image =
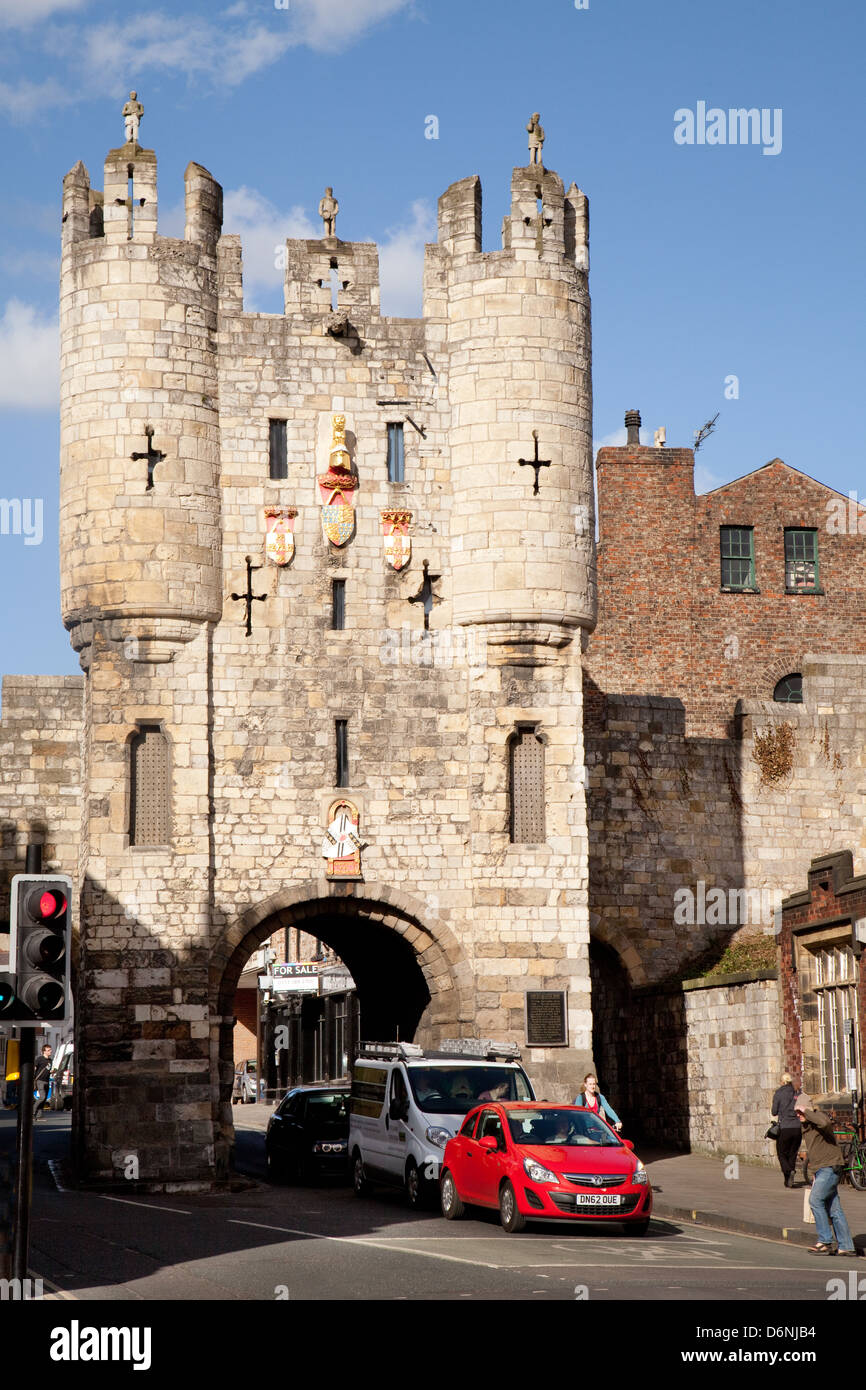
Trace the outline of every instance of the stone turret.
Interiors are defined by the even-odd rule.
[[[86,669],[95,626],[134,660],[164,661],[193,636],[202,622],[218,617],[221,605],[216,366],[216,246],[222,215],[221,189],[205,169],[192,163],[186,173],[186,237],[182,241],[157,234],[157,165],[154,153],[131,143],[110,151],[105,162],[103,195],[94,194],[84,165],[80,161],[64,179],[61,303],[61,568],[63,617]]]
[[[451,468],[453,490],[452,549],[455,619],[463,625],[483,625],[491,658],[496,647],[505,661],[518,645],[527,661],[538,660],[596,622],[592,511],[590,304],[587,283],[587,198],[573,185],[566,196],[559,175],[536,164],[513,170],[510,214],[503,223],[503,250],[484,254],[481,249],[481,189],[477,177],[454,183],[439,200],[439,245],[428,249],[426,313],[445,316],[452,407]]]

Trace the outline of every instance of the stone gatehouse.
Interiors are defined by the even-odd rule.
[[[119,1179],[132,1152],[144,1184],[209,1183],[227,1175],[231,1153],[232,995],[251,952],[287,926],[317,936],[344,960],[358,986],[363,1034],[428,1042],[475,1034],[519,1041],[540,1095],[570,1100],[592,1064],[615,1075],[648,1011],[633,1007],[634,990],[666,981],[704,949],[728,940],[740,924],[676,922],[673,893],[701,878],[730,887],[798,886],[806,863],[834,836],[862,846],[862,728],[811,702],[806,652],[825,651],[806,622],[765,666],[803,674],[803,722],[789,772],[802,781],[803,807],[820,804],[831,776],[839,795],[820,827],[779,784],[762,782],[750,757],[755,735],[787,714],[743,665],[697,724],[687,659],[652,665],[640,621],[705,631],[713,586],[701,610],[648,596],[637,553],[608,545],[609,478],[645,479],[659,514],[695,512],[690,450],[606,449],[599,460],[601,622],[597,634],[587,197],[538,163],[514,169],[500,251],[481,252],[481,182],[464,177],[439,199],[438,241],[427,248],[421,320],[380,315],[376,245],[336,236],[285,244],[285,313],[245,312],[240,239],[222,231],[222,190],[201,165],[187,167],[185,238],[158,234],[156,155],[132,142],[109,152],[99,191],[80,162],[64,179],[61,309],[61,574],[63,618],[84,670],[82,677],[5,679],[1,741],[4,881],[21,867],[28,837],[44,840],[46,866],[75,872],[78,888],[74,1142],[80,1175],[99,1184]],[[564,994],[568,1036],[526,1046],[527,992]],[[836,589],[829,567],[823,612],[863,602],[862,580]],[[825,724],[852,754],[842,770],[809,741]],[[852,625],[832,630],[828,645],[863,641]],[[792,495],[790,527],[809,528],[811,519]],[[622,1092],[640,1103],[641,1087],[624,1071]],[[774,608],[763,641],[788,620]]]

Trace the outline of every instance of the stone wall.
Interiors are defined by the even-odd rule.
[[[6,676],[2,680],[2,714],[0,718],[0,924],[3,931],[9,915],[9,888],[13,875],[24,871],[26,845],[30,841],[43,844],[43,871],[76,875],[81,817],[83,702],[83,676]]]
[[[661,990],[638,990],[631,1003],[632,1060],[631,1092],[623,1109],[611,1098],[620,1115],[634,1115],[645,1140],[660,1146],[775,1161],[774,1147],[765,1138],[771,1099],[783,1067],[778,985],[775,974],[761,977],[738,975],[711,981],[695,980]]]

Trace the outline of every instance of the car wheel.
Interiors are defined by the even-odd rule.
[[[363,1159],[360,1152],[356,1151],[353,1157],[352,1169],[353,1187],[354,1193],[356,1197],[362,1197],[369,1194],[370,1187],[365,1175]]]
[[[414,1161],[410,1160],[407,1165],[405,1177],[405,1183],[409,1204],[412,1210],[417,1211],[426,1209],[429,1205],[429,1183],[424,1178]]]
[[[633,1223],[624,1223],[623,1231],[626,1235],[645,1236],[649,1230],[650,1223],[649,1218]]]
[[[286,1170],[284,1162],[278,1158],[271,1152],[266,1152],[266,1166],[267,1176],[269,1180],[275,1183],[283,1183],[286,1179]]]
[[[513,1186],[510,1182],[506,1180],[500,1189],[499,1200],[500,1220],[505,1231],[509,1233],[517,1233],[523,1230],[526,1224],[526,1217],[519,1211]]]
[[[458,1192],[453,1176],[448,1169],[442,1175],[440,1187],[440,1196],[442,1212],[445,1218],[449,1220],[458,1220],[465,1214],[465,1206]]]

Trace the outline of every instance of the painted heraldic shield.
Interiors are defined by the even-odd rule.
[[[290,563],[294,555],[295,545],[293,531],[294,521],[297,515],[297,509],[286,507],[265,507],[265,549],[267,560],[279,566],[284,566]]]
[[[412,519],[412,512],[400,509],[387,509],[380,512],[384,542],[385,562],[398,572],[408,565],[411,557],[411,538],[407,532]]]
[[[327,540],[336,546],[341,546],[351,539],[354,531],[355,519],[354,507],[350,505],[342,505],[331,504],[322,506],[322,521],[324,534]]]

